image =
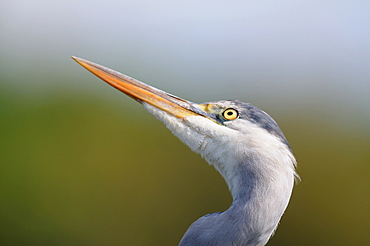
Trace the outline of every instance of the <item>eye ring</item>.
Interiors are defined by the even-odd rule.
[[[232,108],[227,108],[227,109],[223,111],[222,115],[224,119],[229,120],[233,120],[237,119],[239,115],[238,111]]]

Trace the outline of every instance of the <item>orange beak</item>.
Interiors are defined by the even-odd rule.
[[[154,106],[178,118],[185,118],[189,116],[197,116],[201,115],[207,117],[205,112],[201,109],[202,106],[182,99],[155,88],[118,72],[92,62],[76,57],[72,57],[75,61],[92,73],[117,89],[141,103],[145,102]]]

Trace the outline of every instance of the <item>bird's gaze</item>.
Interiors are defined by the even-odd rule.
[[[229,120],[233,120],[237,119],[239,115],[238,111],[232,108],[229,108],[224,111],[223,110],[222,116],[224,119]]]

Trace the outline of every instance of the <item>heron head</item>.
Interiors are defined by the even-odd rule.
[[[282,156],[287,156],[288,168],[294,172],[294,168],[291,163],[294,159],[287,141],[277,124],[267,113],[249,104],[234,100],[226,100],[202,103],[196,103],[185,100],[148,85],[115,71],[83,59],[72,57],[82,66],[106,82],[139,102],[152,114],[166,125],[172,132],[176,136],[194,151],[200,154],[221,173],[227,182],[232,193],[235,185],[232,184],[237,174],[236,169],[239,164],[252,163],[247,161],[256,158],[264,158],[263,162],[252,162],[258,164],[250,169],[269,171],[269,168],[276,169],[275,165],[281,165],[273,159]],[[266,163],[263,165],[274,165],[268,168],[261,166],[258,163]]]

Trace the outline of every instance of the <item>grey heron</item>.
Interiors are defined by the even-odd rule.
[[[296,162],[291,149],[284,135],[275,121],[265,112],[249,104],[234,100],[226,100],[197,104],[172,95],[115,71],[92,62],[76,57],[71,57],[78,63],[98,77],[142,104],[144,108],[165,124],[170,131],[194,151],[202,156],[209,164],[214,166],[225,180],[232,195],[233,200],[232,204],[226,211],[205,215],[194,222],[186,232],[178,245],[183,246],[218,246],[250,246],[265,245],[273,234],[289,202],[296,177],[298,177],[295,170]]]

